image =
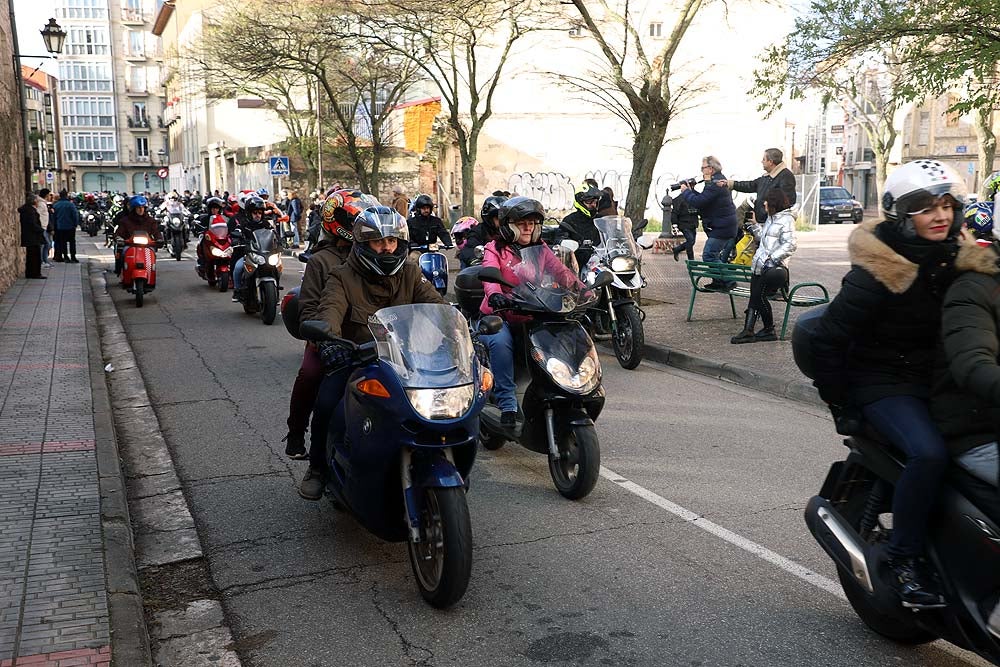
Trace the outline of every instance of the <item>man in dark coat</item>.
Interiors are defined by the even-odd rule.
[[[719,184],[725,182],[725,178],[721,171],[721,163],[713,156],[703,157],[701,170],[704,182],[704,189],[700,193],[690,188],[686,182],[681,184],[681,197],[691,207],[697,210],[701,217],[703,229],[708,237],[703,248],[703,261],[712,262],[726,262],[734,247],[738,228],[735,206],[729,190]],[[724,290],[731,289],[736,283],[719,283],[712,281],[705,288]]]
[[[768,191],[774,188],[780,188],[785,194],[790,205],[795,205],[797,198],[795,188],[795,178],[783,161],[783,154],[781,150],[776,148],[765,149],[761,164],[766,174],[749,181],[723,181],[719,184],[723,186],[728,185],[731,189],[740,192],[755,193],[756,197],[754,205],[755,219],[758,224],[763,224],[767,218],[767,213],[764,208],[764,201]]]
[[[42,279],[46,278],[41,273],[41,248],[45,243],[45,237],[38,212],[35,207],[35,196],[29,192],[26,202],[18,209],[21,232],[21,247],[25,248],[25,279]]]
[[[81,218],[78,208],[70,199],[67,190],[60,190],[60,198],[53,207],[56,242],[54,257],[53,261],[78,263],[76,256],[76,243],[75,238],[76,228],[81,224]]]

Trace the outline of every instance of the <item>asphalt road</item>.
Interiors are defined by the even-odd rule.
[[[840,596],[832,567],[808,534],[800,512],[842,450],[828,417],[814,408],[665,367],[645,364],[633,372],[620,370],[612,357],[602,357],[609,404],[598,422],[605,476],[586,500],[570,503],[554,491],[544,457],[510,445],[496,452],[482,452],[473,473],[469,499],[475,546],[472,582],[462,602],[445,613],[426,606],[415,589],[404,545],[382,543],[326,502],[305,502],[294,490],[306,467],[282,455],[288,399],[303,347],[278,322],[268,327],[198,279],[191,261],[174,262],[160,252],[158,288],[138,310],[110,276],[111,288],[181,477],[242,660],[251,666],[402,665],[535,665],[544,664],[712,666],[949,666],[981,663],[942,643],[916,648],[896,646],[867,631]],[[300,265],[286,260],[286,285],[299,281]]]

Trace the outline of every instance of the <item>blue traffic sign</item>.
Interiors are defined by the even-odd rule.
[[[280,177],[289,176],[289,162],[287,156],[273,156],[269,158],[269,167],[270,175],[274,177]]]

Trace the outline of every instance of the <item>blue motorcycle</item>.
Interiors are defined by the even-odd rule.
[[[433,243],[425,245],[410,246],[410,252],[420,252],[418,263],[425,279],[431,283],[442,297],[446,294],[448,286],[448,264],[446,256],[440,252],[438,244]],[[446,250],[454,246],[444,246]]]
[[[454,307],[438,304],[415,304],[381,309],[368,322],[375,341],[359,346],[354,354],[358,363],[349,380],[343,402],[346,430],[341,439],[332,432],[326,449],[331,476],[326,490],[336,505],[352,513],[364,528],[385,541],[408,541],[409,560],[423,598],[434,607],[445,608],[457,602],[465,593],[471,573],[472,553],[471,524],[465,496],[476,452],[480,413],[492,386],[492,374],[476,359],[467,321]],[[304,338],[317,341],[332,340],[328,324],[321,321],[306,321],[299,329]],[[493,333],[501,328],[498,321],[481,324],[479,333]]]

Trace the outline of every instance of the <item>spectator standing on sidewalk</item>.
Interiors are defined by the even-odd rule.
[[[682,197],[671,207],[670,225],[677,227],[685,239],[684,243],[675,246],[672,250],[674,261],[679,261],[679,255],[685,251],[689,261],[694,259],[694,249],[699,218],[697,210],[690,206],[686,199]],[[665,198],[670,196],[666,194]]]
[[[391,207],[397,211],[405,219],[409,217],[409,201],[402,187],[396,184],[392,189],[393,197],[391,203]]]
[[[756,197],[754,206],[755,218],[758,224],[762,224],[766,221],[768,216],[763,205],[767,194],[771,189],[776,188],[783,191],[791,206],[796,203],[795,178],[783,161],[783,154],[781,150],[776,148],[767,148],[760,163],[766,174],[749,181],[731,181],[721,180],[720,185],[739,192],[755,193]]]
[[[735,205],[728,189],[719,184],[725,181],[720,161],[715,156],[708,156],[702,159],[701,171],[704,184],[703,191],[699,193],[688,186],[686,182],[681,184],[681,197],[701,215],[703,229],[708,237],[703,248],[702,260],[709,262],[726,262],[733,249],[738,228]],[[720,283],[713,280],[705,288],[726,291],[731,289],[736,283]]]
[[[68,192],[64,189],[59,192],[60,198],[54,205],[53,210],[55,219],[54,224],[56,237],[55,244],[54,261],[78,263],[76,256],[76,246],[75,233],[82,220],[76,205],[69,198]]]
[[[294,247],[298,248],[302,242],[302,238],[305,234],[305,230],[303,226],[304,219],[302,202],[298,196],[297,191],[293,190],[289,192],[288,207],[286,211],[289,216],[289,224],[294,234]]]
[[[35,201],[35,207],[38,213],[40,221],[44,234],[44,238],[45,242],[41,249],[41,260],[44,265],[48,267],[53,266],[49,260],[49,252],[52,247],[52,239],[51,232],[53,228],[50,219],[50,209],[51,191],[47,188],[43,188],[39,190],[38,195]]]
[[[25,247],[25,279],[41,279],[45,278],[41,273],[41,246],[45,244],[44,230],[40,222],[39,214],[35,207],[36,199],[34,194],[28,193],[26,200],[18,210],[19,214],[21,234],[21,247]]]

